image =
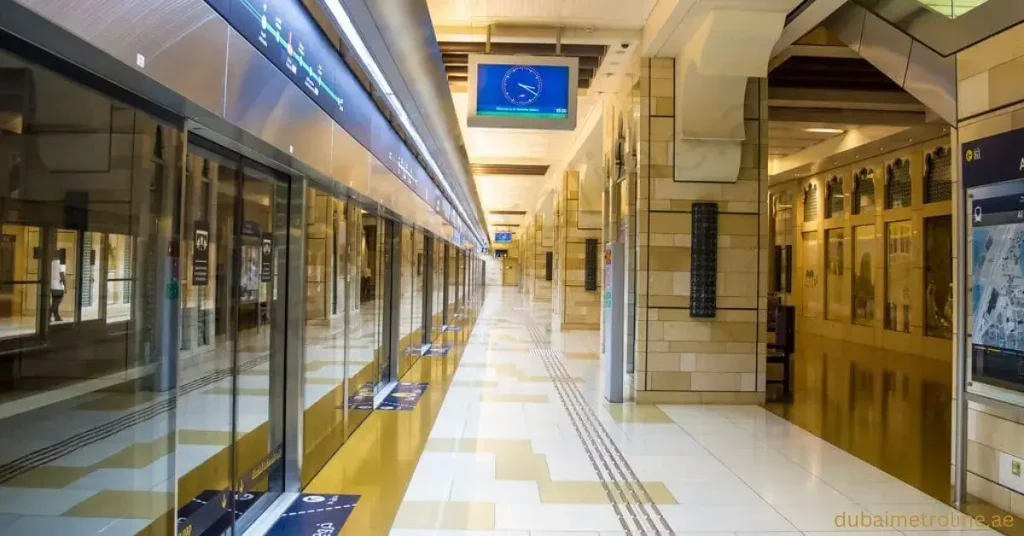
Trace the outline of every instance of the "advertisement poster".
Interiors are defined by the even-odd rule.
[[[198,221],[194,225],[192,268],[192,284],[195,286],[204,286],[208,285],[209,279],[209,256],[210,242],[209,227],[207,222]]]

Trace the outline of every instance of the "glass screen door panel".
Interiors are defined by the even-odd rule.
[[[240,191],[240,166],[236,160],[190,145],[186,165],[185,183],[183,187],[182,288],[179,300],[181,311],[180,320],[179,381],[182,386],[204,386],[194,389],[184,387],[179,390],[177,427],[179,443],[204,445],[207,458],[196,465],[177,464],[179,525],[192,527],[194,533],[201,533],[213,524],[222,531],[230,529],[233,520],[229,513],[233,510],[230,495],[233,472],[231,467],[234,424],[234,367],[237,297],[233,289],[238,262],[236,258],[238,217],[237,198]],[[115,254],[110,254],[109,273],[117,263]],[[108,312],[112,301],[120,301],[107,292]],[[216,512],[200,513],[203,506]],[[113,251],[120,249],[115,242],[111,247]]]
[[[301,480],[303,485],[308,484],[341,446],[346,436],[345,416],[346,392],[344,298],[345,248],[347,244],[345,233],[346,203],[310,186],[305,201],[307,218],[306,231],[306,243],[311,244],[318,240],[328,244],[329,255],[307,255],[305,270],[307,281],[305,292],[308,312],[310,303],[327,305],[326,315],[306,315],[304,329],[305,339],[303,391],[302,447],[303,451]],[[316,210],[315,219],[310,218],[310,210]],[[326,302],[322,301],[328,294],[332,297]],[[324,275],[314,279],[313,274]]]
[[[396,340],[393,331],[395,325],[392,321],[392,315],[397,313],[392,306],[393,294],[399,290],[394,288],[392,274],[396,260],[396,252],[394,251],[395,225],[393,221],[388,219],[379,217],[377,226],[378,244],[377,296],[376,300],[378,311],[378,325],[375,331],[378,335],[376,357],[378,364],[378,376],[376,388],[378,392],[395,379],[396,375],[395,353],[392,341]]]
[[[349,434],[371,413],[380,375],[378,356],[380,352],[380,292],[380,219],[375,215],[355,206],[350,213],[352,217],[350,224],[352,243],[353,283],[348,320],[349,342],[346,366],[349,385],[349,418],[347,429]]]
[[[236,535],[249,524],[283,487],[283,387],[283,377],[273,373],[284,370],[283,344],[278,339],[285,336],[284,315],[275,314],[275,309],[285,305],[276,289],[285,285],[275,257],[282,253],[281,230],[287,228],[287,184],[256,164],[247,162],[243,168],[240,234],[238,238],[238,307],[235,391],[234,476]]]

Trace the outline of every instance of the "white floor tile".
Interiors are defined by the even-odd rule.
[[[613,531],[621,529],[621,524],[611,505],[573,505],[551,504],[526,505],[510,504],[496,504],[495,509],[495,528],[502,530],[519,530],[590,531]]]
[[[132,536],[150,524],[151,520],[128,520],[104,518],[65,517],[59,516],[26,516],[20,518],[9,526],[4,529],[4,536],[36,536],[44,534],[73,534],[77,536],[88,536],[93,534],[105,536]]]
[[[97,491],[79,490],[64,490],[0,487],[0,514],[11,514],[29,516],[57,516],[83,501],[94,495]]]

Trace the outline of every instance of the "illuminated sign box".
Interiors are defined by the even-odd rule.
[[[512,232],[499,232],[495,234],[495,243],[510,243],[512,240]]]
[[[469,95],[468,126],[475,127],[558,130],[571,130],[576,128],[576,109],[578,90],[578,58],[559,57],[482,55],[469,55]]]

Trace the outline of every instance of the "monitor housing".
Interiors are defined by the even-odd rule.
[[[572,57],[473,54],[469,56],[468,83],[468,97],[467,123],[469,127],[503,128],[549,130],[574,130],[577,123],[577,100],[579,89],[579,77],[578,58]],[[481,66],[497,66],[511,68],[519,66],[530,68],[543,67],[565,67],[568,71],[568,77],[565,84],[567,112],[564,117],[556,117],[530,116],[528,111],[518,115],[487,115],[481,114],[478,106],[480,85],[479,75]],[[510,107],[516,107],[511,102]]]

